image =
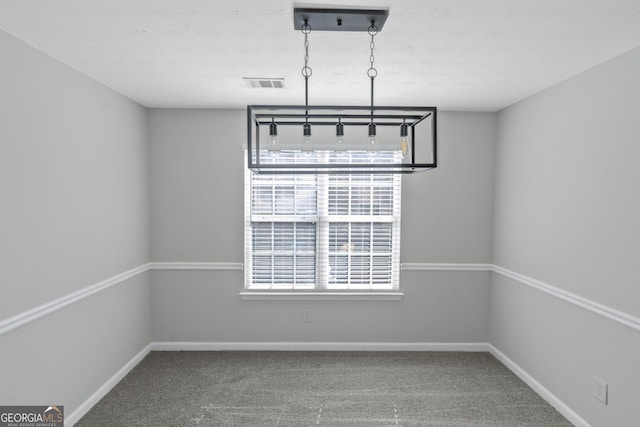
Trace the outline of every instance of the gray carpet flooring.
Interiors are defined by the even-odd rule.
[[[571,426],[566,419],[490,354],[469,352],[152,352],[79,421],[77,426],[319,426]]]

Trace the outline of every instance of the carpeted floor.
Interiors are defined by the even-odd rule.
[[[467,352],[152,352],[75,425],[82,426],[318,426],[571,426],[567,420],[490,354]]]

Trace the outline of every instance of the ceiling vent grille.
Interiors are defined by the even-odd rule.
[[[266,88],[285,89],[285,83],[284,78],[254,78],[244,77],[243,79],[246,83],[248,87],[255,88]]]

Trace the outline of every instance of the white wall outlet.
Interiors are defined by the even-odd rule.
[[[307,323],[311,323],[312,321],[312,313],[310,309],[304,309],[303,312],[303,322]]]
[[[593,396],[599,401],[606,405],[608,404],[608,384],[603,380],[597,377],[593,377],[593,386],[592,390],[593,392]]]

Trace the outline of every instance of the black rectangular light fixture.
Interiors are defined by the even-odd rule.
[[[299,29],[304,36],[304,66],[301,71],[305,81],[305,105],[248,105],[247,110],[248,154],[247,165],[254,172],[264,174],[318,173],[416,173],[437,167],[437,107],[374,106],[374,80],[378,73],[374,65],[375,38],[388,18],[388,8],[350,9],[303,7],[294,7],[294,28]],[[370,106],[309,105],[308,79],[313,74],[309,64],[309,43],[308,36],[312,30],[325,31],[366,31],[369,37],[370,65],[366,73],[370,80]]]
[[[368,130],[372,115],[370,106],[311,106],[251,105],[247,107],[248,133],[248,166],[253,172],[274,174],[295,173],[414,173],[437,168],[437,107],[373,106],[373,119],[377,129],[378,151],[372,154],[367,142]],[[306,122],[313,128],[313,149],[306,155],[298,155],[305,150],[303,129]],[[360,156],[341,156],[342,149]],[[271,140],[276,135],[278,139],[276,148],[272,146]],[[403,151],[403,132],[405,146]],[[275,127],[277,134],[273,135]]]

